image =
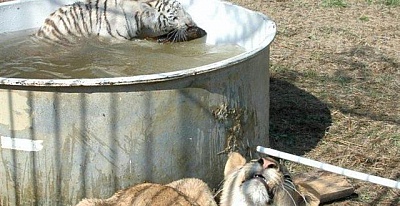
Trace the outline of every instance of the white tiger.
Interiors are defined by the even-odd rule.
[[[86,2],[78,2],[61,7],[50,15],[36,34],[37,37],[64,44],[73,42],[77,38],[87,37],[96,35],[101,37],[121,39],[122,40],[131,40],[137,38],[151,38],[167,35],[163,39],[171,41],[183,41],[198,38],[197,34],[204,36],[206,32],[199,28],[200,30],[192,28],[198,28],[189,13],[187,13],[179,2],[175,0],[86,0]]]

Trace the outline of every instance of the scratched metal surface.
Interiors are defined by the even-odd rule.
[[[257,145],[268,145],[269,73],[269,46],[275,34],[274,24],[263,15],[232,5],[211,0],[217,9],[210,11],[217,16],[220,8],[227,14],[230,10],[260,22],[251,34],[244,31],[233,37],[223,33],[211,32],[210,42],[240,41],[248,51],[243,54],[214,64],[175,73],[104,79],[46,80],[34,79],[0,79],[0,134],[1,138],[0,159],[0,201],[2,205],[73,205],[84,197],[108,197],[117,190],[144,181],[164,183],[184,177],[197,177],[203,179],[212,187],[217,187],[222,178],[225,155],[216,155],[227,147],[229,137],[238,138],[238,149],[246,153],[250,147],[253,151]],[[33,12],[38,10],[42,13],[51,12],[56,5],[38,3],[38,1],[13,2],[0,6],[0,23],[2,30],[7,22],[2,20],[11,11],[28,9]],[[191,11],[196,8],[197,1],[184,1]],[[17,28],[22,29],[38,26],[34,23]],[[211,14],[203,18],[217,18]],[[201,24],[206,24],[208,20],[200,20]],[[257,29],[264,31],[269,28],[274,31],[262,32]]]

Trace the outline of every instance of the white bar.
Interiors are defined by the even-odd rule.
[[[321,169],[327,171],[338,174],[357,179],[389,187],[393,188],[400,189],[400,182],[380,177],[359,172],[339,167],[330,164],[324,163],[294,155],[269,148],[265,148],[261,146],[257,146],[256,150],[261,153],[262,153],[291,161],[309,166]]]
[[[0,136],[1,138],[1,148],[8,149],[26,151],[35,151],[35,152],[39,151],[43,149],[43,144],[42,146],[43,140],[35,140],[25,139],[13,138],[4,136]]]

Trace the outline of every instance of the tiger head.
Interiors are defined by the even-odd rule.
[[[144,31],[147,32],[146,36],[156,37],[165,35],[167,36],[163,38],[167,38],[171,41],[183,41],[190,40],[195,38],[199,38],[205,35],[205,31],[199,28],[193,20],[191,16],[183,7],[177,0],[151,0],[144,5],[144,14],[145,18],[141,20],[144,22]],[[146,8],[146,4],[148,7]]]
[[[319,200],[315,198],[312,194],[308,194],[304,189],[293,183],[290,175],[286,168],[273,159],[271,158],[261,158],[257,160],[253,160],[248,163],[246,161],[239,153],[231,153],[226,164],[224,174],[225,175],[220,204],[222,206],[273,206],[301,206],[310,205],[314,206],[319,204]]]

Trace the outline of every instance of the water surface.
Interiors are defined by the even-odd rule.
[[[244,48],[234,45],[206,45],[203,39],[199,39],[188,42],[172,43],[166,43],[162,44],[152,41],[147,40],[125,41],[112,42],[95,38],[78,40],[78,44],[71,46],[66,46],[47,44],[32,37],[33,30],[22,31],[0,34],[0,77],[44,79],[95,78],[131,76],[176,71],[200,66],[212,63],[229,58],[244,52]]]

